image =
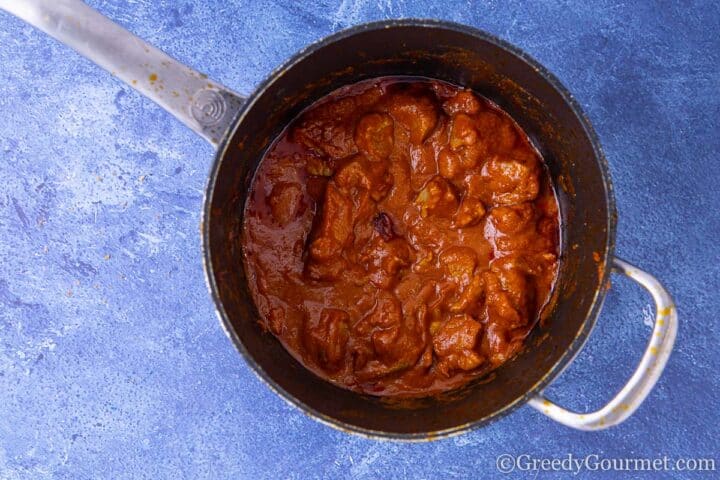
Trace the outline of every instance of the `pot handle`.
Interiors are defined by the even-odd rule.
[[[217,148],[219,142],[233,124],[235,117],[245,100],[243,97],[216,83],[208,80],[206,76],[180,63],[113,22],[79,0],[0,0],[0,7],[46,33],[86,57],[158,104]]]
[[[535,396],[528,401],[529,405],[554,420],[567,426],[586,431],[601,430],[621,423],[634,413],[648,395],[658,380],[667,362],[675,341],[678,326],[677,311],[670,294],[655,277],[616,257],[613,262],[613,270],[623,273],[647,289],[654,299],[656,306],[656,316],[651,338],[637,368],[630,379],[617,395],[603,407],[595,412],[580,414],[565,409],[555,404],[540,394]]]

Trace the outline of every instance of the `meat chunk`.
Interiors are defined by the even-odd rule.
[[[446,180],[441,177],[437,176],[429,180],[415,198],[415,203],[420,209],[422,217],[426,217],[431,214],[435,216],[449,218],[454,213],[458,206],[458,202],[454,192]]]
[[[357,124],[355,134],[355,142],[362,153],[366,155],[369,159],[378,161],[386,159],[392,151],[393,147],[393,120],[389,115],[378,113],[371,113],[362,117]]]
[[[356,146],[354,140],[351,127],[347,124],[335,122],[331,119],[315,118],[312,116],[302,120],[298,126],[293,130],[293,139],[297,142],[317,152],[320,152],[334,159],[341,159],[357,152]]]
[[[355,369],[357,375],[360,380],[365,381],[376,379],[410,368],[417,362],[424,349],[424,344],[421,330],[411,317],[404,316],[399,301],[393,296],[388,295],[380,297],[375,307],[368,316],[362,319],[355,329],[361,338],[369,338],[369,350],[360,349],[356,358]]]
[[[462,160],[458,154],[450,149],[444,148],[438,153],[437,163],[439,174],[449,180],[457,178],[465,171]]]
[[[401,269],[410,265],[410,249],[406,241],[402,238],[396,237],[386,241],[379,235],[375,235],[364,249],[360,257],[360,261],[368,274],[370,282],[378,288],[383,289],[390,289],[396,282],[396,278]]]
[[[358,190],[363,190],[367,192],[373,200],[378,201],[384,197],[390,189],[391,185],[387,175],[387,170],[384,164],[373,162],[369,162],[361,156],[356,156],[339,168],[333,179],[337,186],[354,197],[356,203],[360,203],[358,196]]]
[[[484,277],[486,293],[486,300],[489,322],[502,325],[508,329],[523,327],[528,323],[530,313],[534,307],[534,287],[525,263],[516,258],[506,257],[493,262],[490,270],[486,272]]]
[[[296,142],[315,152],[320,152],[334,159],[340,159],[357,153],[357,148],[354,140],[353,119],[361,111],[366,109],[378,101],[383,92],[375,86],[358,95],[338,98],[318,105],[301,116],[296,125],[291,132],[291,138]]]
[[[439,266],[457,283],[463,285],[468,284],[472,276],[477,265],[477,255],[473,248],[465,246],[452,246],[442,251],[439,257]]]
[[[482,277],[474,274],[478,263],[476,252],[472,247],[454,246],[442,251],[439,257],[439,265],[446,273],[448,279],[455,287],[448,289],[443,302],[447,309],[452,312],[462,312],[470,308],[474,302],[478,301],[483,292],[483,286]]]
[[[380,292],[376,302],[370,313],[361,319],[353,329],[359,338],[368,338],[372,332],[378,329],[387,329],[396,328],[400,326],[402,322],[402,309],[399,301],[391,293]]]
[[[310,320],[305,326],[304,342],[308,351],[318,365],[325,370],[331,372],[339,370],[343,365],[346,352],[346,347],[349,336],[349,316],[345,311],[332,308],[323,309],[319,318]]]
[[[476,305],[480,300],[483,293],[484,283],[483,277],[479,275],[475,275],[471,279],[468,285],[461,289],[458,295],[447,302],[448,311],[457,313],[471,310],[475,305],[476,309],[479,305]]]
[[[547,275],[547,268],[555,269],[554,255],[542,254],[529,256],[508,256],[495,260],[484,276],[486,284],[487,337],[486,344],[491,362],[494,366],[502,364],[518,351],[527,332],[531,325],[531,321],[540,307],[539,303],[546,299],[549,292],[547,280],[539,280],[542,276]]]
[[[453,228],[463,228],[473,226],[479,223],[484,216],[486,211],[482,201],[478,198],[469,195],[465,195],[462,200],[458,209],[453,218]]]
[[[458,151],[463,147],[474,145],[478,140],[478,134],[473,119],[465,113],[459,113],[453,117],[450,133],[449,144],[454,151]]]
[[[409,131],[411,143],[418,145],[425,140],[437,123],[438,117],[437,110],[432,100],[425,96],[415,96],[401,93],[394,96],[391,100],[388,109],[390,113],[397,123],[403,126]]]
[[[494,368],[504,363],[512,357],[519,349],[521,345],[521,338],[513,337],[505,326],[497,323],[489,323],[485,331],[485,337],[484,342],[486,346],[490,363]]]
[[[443,108],[447,114],[452,115],[459,113],[463,113],[473,115],[479,112],[481,108],[481,104],[477,97],[469,90],[461,90],[454,95],[454,96],[443,103]]]
[[[462,165],[466,169],[470,169],[474,168],[484,159],[488,152],[486,144],[481,138],[476,128],[473,118],[463,113],[458,113],[453,117],[449,140],[449,145],[452,150],[457,153]]]
[[[319,261],[326,261],[338,256],[347,243],[352,232],[354,222],[352,201],[338,189],[334,183],[330,183],[326,190],[321,222],[315,238],[311,243],[309,251],[312,259]]]
[[[273,186],[268,203],[269,203],[273,217],[279,224],[283,226],[294,220],[301,209],[302,203],[302,191],[300,187],[297,183],[283,182],[278,182]]]
[[[535,209],[531,203],[522,203],[522,204],[510,206],[502,206],[493,208],[489,215],[489,219],[492,223],[495,229],[505,235],[509,235],[523,232],[534,226],[534,222],[536,215]]]
[[[492,111],[483,111],[478,114],[476,124],[479,133],[488,149],[492,153],[506,153],[513,149],[517,140],[517,135],[516,128],[509,118],[505,118]]]
[[[536,158],[532,157],[522,159],[495,156],[485,163],[481,171],[481,177],[485,186],[484,199],[493,205],[511,205],[533,200],[537,197],[540,188],[539,179],[539,169]]]
[[[494,207],[488,217],[488,226],[486,226],[486,236],[493,242],[496,252],[515,252],[523,250],[528,251],[544,250],[551,249],[552,245],[547,238],[540,235],[537,231],[537,213],[534,206],[527,202],[517,205]]]
[[[433,338],[433,350],[439,359],[437,370],[446,377],[459,370],[464,371],[472,370],[483,364],[483,357],[474,350],[481,330],[481,324],[468,315],[455,315],[443,324]]]
[[[386,194],[390,184],[387,180],[384,166],[358,156],[352,158],[339,168],[325,190],[322,216],[309,249],[310,254],[307,269],[311,279],[335,279],[347,265],[340,257],[341,253],[354,240],[354,229],[359,220],[368,219],[372,213],[372,200],[379,200]]]
[[[419,145],[410,145],[410,178],[411,188],[415,190],[420,188],[431,178],[438,174],[438,170],[435,155],[435,147],[430,143],[426,143]]]
[[[488,217],[488,223],[485,230],[486,236],[494,245],[496,253],[502,252],[506,253],[523,252],[527,254],[556,252],[557,248],[557,220],[540,217],[533,203],[523,203],[518,205],[494,207]]]

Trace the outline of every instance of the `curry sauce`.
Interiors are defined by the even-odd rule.
[[[256,173],[246,207],[242,242],[250,288],[264,327],[274,334],[295,358],[318,375],[346,389],[382,396],[425,396],[456,388],[504,363],[518,351],[548,300],[558,271],[559,216],[558,205],[545,164],[520,127],[496,105],[466,89],[435,80],[384,77],[344,87],[312,105],[288,126],[267,152]]]

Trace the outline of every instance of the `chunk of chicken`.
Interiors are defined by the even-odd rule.
[[[451,217],[458,207],[458,202],[454,192],[446,180],[437,175],[427,182],[424,187],[417,195],[415,199],[415,203],[420,209],[422,217],[426,217],[431,214],[435,216],[448,218]]]
[[[397,123],[403,126],[409,131],[411,143],[418,145],[425,140],[437,123],[438,117],[437,110],[433,102],[428,98],[424,96],[419,97],[400,93],[394,96],[390,102],[388,110]]]
[[[356,153],[357,150],[352,133],[351,127],[343,123],[338,123],[328,119],[310,117],[301,120],[298,126],[293,129],[292,134],[293,140],[317,152],[320,152],[334,159],[340,159]]]
[[[339,98],[316,106],[301,117],[291,132],[291,138],[296,142],[316,152],[321,152],[333,159],[341,159],[356,153],[357,149],[354,139],[353,118],[358,112],[366,109],[380,99],[382,92],[379,87],[373,87],[356,96]]]
[[[480,174],[484,184],[484,200],[493,205],[511,205],[534,200],[538,195],[540,186],[539,181],[539,168],[537,159],[531,156],[523,159],[495,156],[486,162],[483,166]]]
[[[483,363],[483,357],[474,350],[481,330],[481,324],[468,315],[457,315],[452,317],[442,325],[433,338],[433,349],[439,360],[437,367],[438,372],[448,377],[458,370],[463,371],[473,370]]]
[[[447,100],[443,103],[443,108],[447,114],[452,115],[462,112],[463,113],[473,115],[479,112],[482,106],[480,102],[472,92],[468,90],[461,90],[451,98]]]
[[[475,251],[471,247],[459,246],[453,246],[441,251],[439,258],[439,265],[457,284],[464,285],[468,284],[474,272],[477,265],[477,256]]]
[[[362,382],[375,379],[410,368],[417,362],[424,349],[424,344],[421,330],[412,317],[404,317],[399,301],[392,295],[381,295],[377,304],[370,314],[361,320],[355,329],[361,338],[370,338],[369,351],[360,347],[355,365],[355,373]]]
[[[535,209],[531,203],[523,203],[518,205],[494,207],[489,215],[489,219],[497,231],[507,235],[519,233],[527,230],[533,227],[536,215]]]
[[[492,228],[486,228],[486,234],[494,244],[496,252],[511,252],[523,250],[530,251],[541,251],[553,249],[553,244],[547,238],[539,235],[537,231],[537,213],[532,204],[527,202],[517,205],[494,207],[488,217],[488,221]]]
[[[449,139],[449,145],[452,150],[457,153],[462,165],[466,169],[476,168],[487,155],[488,149],[485,142],[480,136],[476,127],[475,120],[467,114],[459,113],[453,117],[452,122]]]
[[[458,209],[453,218],[453,228],[462,228],[474,226],[480,222],[484,216],[486,211],[484,205],[480,199],[469,195],[465,195],[462,200]]]
[[[307,349],[317,364],[326,371],[333,372],[338,370],[343,366],[349,334],[349,315],[345,311],[332,308],[323,309],[319,318],[311,318],[305,323],[304,341]]]
[[[357,203],[359,203],[357,192],[358,189],[367,191],[371,198],[376,201],[381,200],[388,192],[391,186],[387,173],[386,167],[383,163],[369,162],[361,156],[356,156],[339,168],[333,179],[336,185],[346,193],[352,195]]]
[[[326,189],[321,222],[315,238],[311,243],[309,251],[312,259],[318,261],[327,261],[338,256],[347,243],[352,232],[354,223],[352,202],[348,196],[339,190],[335,184],[331,182]]]
[[[473,145],[478,141],[478,133],[475,127],[474,121],[469,115],[462,113],[454,115],[450,131],[449,144],[454,151],[459,151],[462,147]]]
[[[517,141],[518,135],[515,127],[513,123],[509,118],[505,118],[492,111],[482,111],[477,115],[476,126],[479,133],[483,140],[483,142],[491,153],[503,153],[508,152],[513,149]]]
[[[385,241],[380,234],[376,234],[370,241],[363,250],[360,257],[360,262],[363,266],[368,274],[370,282],[378,288],[383,289],[388,289],[394,286],[397,280],[397,276],[401,269],[410,265],[410,249],[406,241],[400,237],[396,237]]]
[[[534,286],[529,274],[537,272],[528,269],[528,265],[520,259],[509,257],[504,257],[493,262],[489,271],[485,272],[484,276],[489,322],[500,324],[509,329],[513,329],[526,326],[534,306]]]
[[[393,134],[394,128],[392,119],[389,115],[381,113],[371,113],[363,116],[359,121],[356,127],[354,140],[356,144],[361,152],[366,155],[369,159],[379,161],[386,159],[391,154],[393,147]]]
[[[269,204],[273,217],[279,224],[283,226],[294,220],[300,211],[302,206],[302,200],[303,194],[300,185],[290,182],[278,182],[273,187],[269,197]]]
[[[450,149],[444,148],[438,153],[437,163],[439,174],[449,180],[455,179],[461,176],[465,171],[462,160],[458,154]]]
[[[483,294],[484,282],[483,277],[479,275],[473,276],[468,285],[461,290],[459,294],[452,301],[448,302],[447,307],[450,312],[457,312],[455,313],[466,311],[479,302]]]

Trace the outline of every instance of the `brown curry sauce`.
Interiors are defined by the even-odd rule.
[[[374,395],[420,397],[454,389],[496,368],[517,353],[550,297],[558,266],[559,219],[557,201],[544,162],[517,124],[494,104],[468,90],[435,80],[384,77],[344,87],[314,104],[293,121],[269,149],[257,170],[246,208],[242,239],[249,285],[264,327],[271,331],[297,360],[321,377],[345,388]]]

